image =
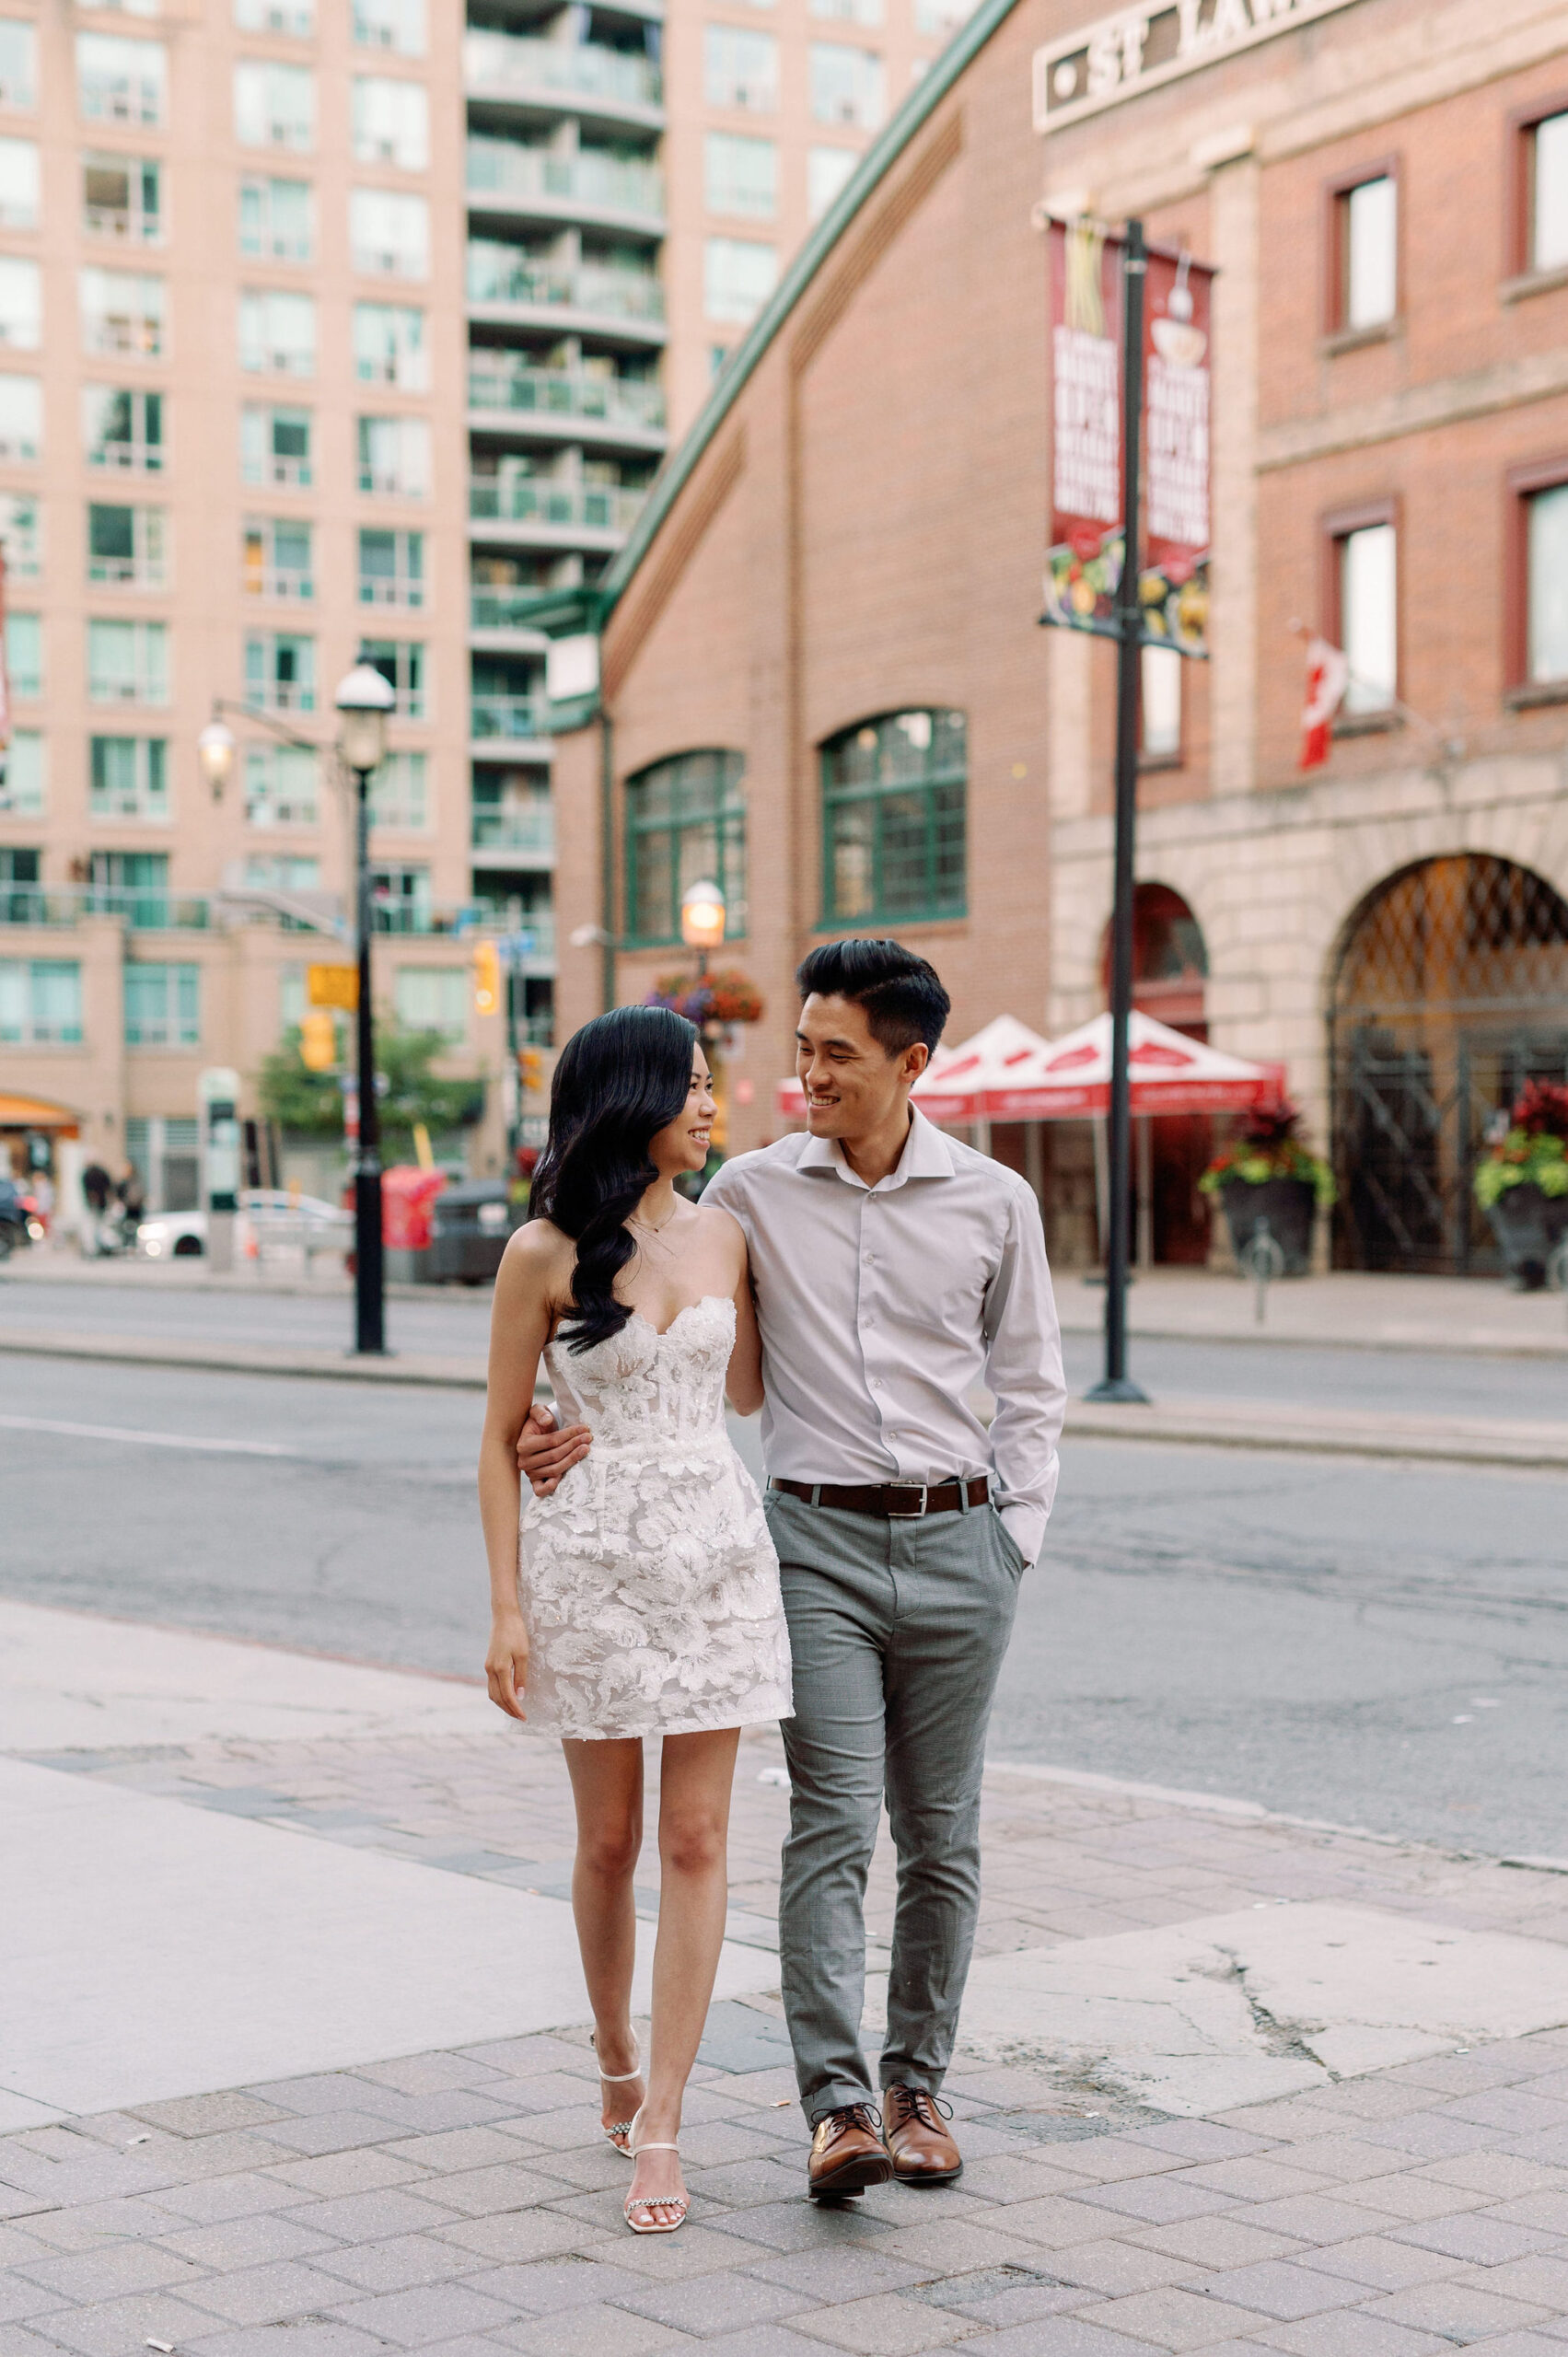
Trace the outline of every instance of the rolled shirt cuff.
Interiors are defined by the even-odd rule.
[[[1047,1517],[1038,1507],[1020,1501],[1000,1506],[998,1510],[1009,1535],[1022,1555],[1026,1568],[1032,1568],[1041,1551],[1046,1527]]]

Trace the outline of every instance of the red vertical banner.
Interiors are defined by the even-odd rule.
[[[1112,636],[1118,633],[1113,608],[1123,552],[1124,484],[1121,421],[1122,242],[1096,222],[1049,223],[1052,422],[1051,454],[1052,504],[1045,582],[1045,621]]]
[[[1191,656],[1207,654],[1210,554],[1210,373],[1212,270],[1188,256],[1156,250],[1149,251],[1145,284],[1144,414],[1144,549],[1139,590],[1145,643],[1167,643]]]

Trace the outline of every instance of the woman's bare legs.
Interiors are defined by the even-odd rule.
[[[600,2069],[617,2076],[637,2069],[638,2058],[630,2016],[635,1936],[633,1875],[643,1837],[644,1756],[640,1739],[563,1740],[563,1747],[573,1788],[578,1830],[572,1885],[573,1908],[595,2025],[595,2044]],[[603,2125],[630,2120],[644,2098],[644,2080],[640,2078],[601,2088]]]
[[[679,2136],[683,2096],[705,2023],[724,1933],[727,1895],[726,1851],[728,1820],[738,1728],[666,1737],[663,1741],[658,1837],[661,1881],[660,1911],[654,1962],[652,2027],[646,2096],[639,2126],[640,2141],[673,2143]],[[660,2205],[660,2197],[684,2197],[684,2182],[676,2153],[647,2151],[636,2162],[630,2200],[646,2200],[656,2219],[665,2223],[678,2213]]]

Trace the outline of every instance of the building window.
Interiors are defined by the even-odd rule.
[[[313,39],[316,29],[314,0],[235,0],[234,19],[238,29],[300,40]]]
[[[0,959],[0,1042],[27,1045],[77,1044],[83,1039],[81,966],[78,961],[52,959]]]
[[[815,42],[810,45],[809,67],[812,116],[817,122],[853,126],[868,131],[879,128],[886,112],[886,80],[883,61],[878,53],[837,43]]]
[[[753,319],[771,295],[777,281],[777,253],[772,245],[735,238],[709,238],[704,244],[704,310],[710,320],[745,323]]]
[[[196,963],[161,964],[128,962],[123,970],[124,1039],[127,1046],[195,1047],[200,1045],[199,984],[200,970]]]
[[[1333,539],[1334,581],[1338,598],[1337,637],[1348,662],[1349,679],[1342,704],[1347,715],[1390,712],[1397,701],[1398,668],[1398,623],[1396,530],[1392,520],[1378,520],[1337,533]]]
[[[1525,678],[1529,684],[1568,681],[1568,481],[1532,491],[1524,498],[1526,583],[1525,604]]]
[[[168,631],[165,623],[96,620],[87,622],[88,699],[94,703],[136,702],[162,707],[169,702]]]
[[[244,749],[245,812],[247,824],[253,828],[313,828],[318,821],[319,757],[314,750],[285,744],[248,744]]]
[[[404,968],[394,970],[394,1004],[399,1024],[411,1030],[437,1033],[448,1044],[461,1044],[466,1038],[471,982],[466,968]]]
[[[251,633],[245,640],[246,701],[261,710],[310,712],[316,708],[315,639],[292,633]]]
[[[31,494],[0,492],[0,552],[4,556],[7,577],[12,581],[39,579],[42,570],[42,531],[40,504]]]
[[[17,730],[13,733],[6,752],[5,777],[0,782],[0,813],[14,817],[43,816],[46,806],[46,775],[44,737],[38,730]]]
[[[869,919],[905,920],[962,916],[966,908],[967,727],[963,713],[948,710],[907,711],[845,731],[822,748],[824,877],[823,917],[830,926]]]
[[[251,853],[245,858],[244,883],[247,889],[286,895],[316,893],[319,888],[319,861],[314,856],[278,853]]]
[[[1530,272],[1547,272],[1568,266],[1568,111],[1562,111],[1527,124],[1523,133],[1523,161],[1525,186],[1523,268]]]
[[[17,110],[31,110],[36,105],[37,77],[37,35],[35,27],[26,20],[0,19],[0,105]]]
[[[425,0],[352,0],[352,37],[355,46],[386,51],[417,59],[426,54]]]
[[[352,93],[352,148],[354,161],[418,171],[427,168],[429,160],[428,97],[422,83],[377,75],[354,76]]]
[[[239,192],[239,250],[244,255],[287,261],[308,262],[312,258],[315,241],[313,189],[308,182],[289,179],[252,177],[241,180]]]
[[[0,347],[11,350],[37,350],[41,343],[41,280],[37,262],[6,256],[0,259]]]
[[[82,114],[89,120],[113,122],[150,128],[161,126],[166,116],[167,54],[162,43],[93,33],[77,34],[75,47],[79,99]]]
[[[727,907],[726,935],[741,937],[748,928],[744,756],[733,750],[703,750],[665,761],[633,777],[625,784],[627,932],[635,942],[652,944],[679,942],[680,897],[691,882],[712,878],[724,889]]]
[[[429,208],[424,197],[379,190],[354,189],[350,195],[350,240],[353,267],[361,273],[424,280],[429,276]]]
[[[43,429],[41,384],[39,378],[0,375],[0,461],[33,461],[41,456]]]
[[[43,683],[42,619],[35,613],[6,612],[5,619],[5,649],[6,682],[13,696],[30,701],[41,697]]]
[[[372,827],[401,831],[424,831],[430,823],[425,755],[422,752],[395,751],[386,754],[370,780],[370,815]]]
[[[82,160],[83,226],[88,234],[131,244],[160,244],[163,237],[162,167],[154,160],[105,155],[89,155]]]
[[[90,816],[100,819],[167,824],[169,815],[167,772],[167,746],[165,740],[137,737],[93,736],[90,740]]]
[[[973,0],[915,0],[914,17],[916,33],[923,37],[946,41],[970,17],[973,9]]]
[[[165,355],[164,281],[159,277],[139,273],[87,268],[79,273],[79,301],[84,348],[89,354],[108,354],[136,358],[157,358]]]
[[[366,637],[360,642],[356,660],[378,671],[393,688],[396,698],[395,714],[399,719],[419,721],[426,717],[425,687],[425,648],[423,643]]]
[[[314,598],[311,523],[300,519],[264,518],[248,520],[244,526],[242,588],[246,596],[307,601]]]
[[[704,140],[705,204],[709,212],[772,221],[777,215],[777,145],[772,140],[751,135],[709,132]]]
[[[704,97],[708,106],[768,113],[776,112],[778,95],[778,43],[773,35],[747,29],[712,23],[704,28]]]
[[[405,391],[428,391],[429,377],[424,316],[421,309],[400,306],[357,303],[354,309],[353,335],[355,375],[360,381],[392,386]]]
[[[239,300],[238,337],[240,367],[250,373],[273,371],[307,378],[315,374],[316,340],[315,304],[310,296],[273,290],[242,292]]]
[[[430,878],[427,867],[377,862],[370,872],[372,926],[374,931],[389,933],[427,933],[430,929]]]
[[[807,209],[810,219],[815,222],[827,211],[852,175],[859,159],[859,151],[848,148],[818,145],[810,148],[807,155]]]
[[[40,216],[40,179],[39,150],[35,143],[10,138],[0,138],[0,228],[28,230],[37,227]]]
[[[1369,331],[1393,320],[1398,311],[1398,219],[1397,183],[1392,174],[1385,172],[1337,192],[1334,197],[1335,274],[1330,323],[1335,330],[1351,332]]]
[[[1146,762],[1176,765],[1180,762],[1182,749],[1182,656],[1172,647],[1144,646],[1141,649],[1140,754]]]
[[[162,394],[91,386],[83,389],[82,401],[84,444],[89,467],[147,474],[162,471],[164,460]]]
[[[879,28],[884,22],[883,0],[810,0],[809,13],[813,17],[845,21],[868,28]]]
[[[234,110],[236,137],[241,145],[251,147],[282,147],[300,152],[309,152],[315,143],[315,76],[309,68],[299,65],[250,61],[238,64],[234,68]]]
[[[361,417],[357,420],[358,487],[361,492],[422,499],[428,497],[430,480],[430,429],[422,418]]]
[[[87,578],[90,583],[142,589],[157,589],[168,586],[166,514],[161,508],[93,503],[88,505],[88,548]]]
[[[311,446],[312,414],[307,409],[251,407],[241,412],[240,464],[242,481],[248,483],[305,488],[312,482]]]
[[[419,531],[362,529],[358,536],[358,594],[361,604],[410,609],[422,608],[424,602],[424,534]]]

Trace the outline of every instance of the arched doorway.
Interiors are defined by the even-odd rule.
[[[1568,1079],[1568,903],[1544,877],[1508,860],[1472,853],[1423,862],[1388,878],[1363,903],[1347,928],[1333,979],[1329,1014],[1335,1167],[1340,1191],[1335,1237],[1335,1263],[1343,1267],[1448,1273],[1493,1273],[1499,1264],[1489,1229],[1473,1201],[1472,1174],[1489,1123],[1529,1078]]]
[[[1211,1223],[1195,1184],[1213,1152],[1213,1118],[1200,1115],[1167,1115],[1138,1122],[1134,1144],[1134,1175],[1138,1218],[1138,1258],[1161,1264],[1202,1265],[1209,1257]],[[1173,888],[1156,881],[1135,887],[1133,916],[1133,1004],[1155,1019],[1198,1039],[1207,1039],[1205,994],[1208,967],[1203,932],[1188,902]],[[1102,981],[1109,1003],[1109,928],[1104,942]]]

